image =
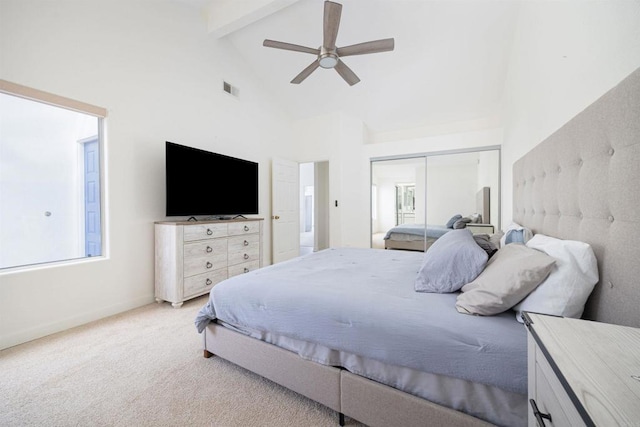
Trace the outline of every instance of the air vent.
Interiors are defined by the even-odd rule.
[[[235,97],[237,97],[239,96],[239,92],[238,88],[235,87],[229,83],[225,81],[223,81],[223,90],[227,93]]]

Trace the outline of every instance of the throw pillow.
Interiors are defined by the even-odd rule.
[[[473,237],[475,241],[487,254],[490,259],[498,249],[494,243],[490,241],[490,238],[488,234],[474,234]]]
[[[501,239],[501,248],[510,243],[525,243],[534,236],[530,228],[524,227],[517,223],[512,222],[507,228],[504,232],[504,234]]]
[[[422,265],[418,272],[414,285],[416,291],[421,292],[446,293],[458,291],[462,286],[476,278],[487,264],[488,254],[475,242],[470,231],[465,229],[449,231],[433,243],[425,253]]]
[[[472,220],[466,216],[455,221],[453,225],[453,229],[461,229],[465,228],[467,224],[472,222]]]
[[[555,262],[554,258],[544,253],[521,244],[510,244],[498,250],[496,254],[490,259],[482,273],[473,281],[461,287],[462,293],[457,296],[456,309],[463,314],[492,315],[506,311],[518,303],[537,287],[549,274]]]
[[[458,214],[457,214],[450,218],[450,220],[446,223],[446,227],[452,229],[453,229],[454,223],[458,220],[462,218],[462,215]]]

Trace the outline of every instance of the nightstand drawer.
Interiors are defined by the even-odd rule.
[[[490,224],[485,224],[469,223],[471,224],[467,224],[466,228],[470,230],[473,234],[493,234],[494,232],[494,226]]]
[[[536,364],[535,368],[536,384],[535,401],[537,405],[537,409],[542,413],[550,416],[552,420],[544,419],[544,426],[551,427],[549,426],[563,427],[584,426],[583,421],[566,393],[559,380],[544,356],[538,348],[536,354]],[[530,406],[530,418],[533,414],[534,408]]]

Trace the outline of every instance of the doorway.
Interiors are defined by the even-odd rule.
[[[321,162],[312,162],[302,163],[299,165],[300,222],[300,255],[304,255],[309,253],[318,251],[329,247],[329,206],[328,175],[328,161]]]

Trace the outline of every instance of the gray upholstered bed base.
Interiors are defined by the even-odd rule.
[[[640,317],[637,313],[640,294],[640,71],[638,70],[514,164],[514,220],[536,232],[564,239],[581,240],[591,244],[598,259],[601,279],[588,303],[584,317],[606,322],[640,327]],[[488,424],[478,419],[357,376],[343,370],[307,361],[290,352],[211,323],[204,332],[205,351],[216,354],[331,408],[369,425],[416,425],[479,426]]]
[[[394,249],[405,250],[420,251],[424,252],[434,243],[436,239],[431,238],[427,238],[426,247],[424,239],[418,240],[395,240],[392,234],[391,238],[385,240],[385,249]]]
[[[206,328],[203,334],[204,338],[205,357],[219,356],[326,406],[341,414],[351,417],[372,427],[400,425],[405,427],[430,425],[458,427],[491,426],[491,424],[476,418],[367,379],[336,367],[327,366],[303,359],[292,352],[234,331],[212,322]],[[336,425],[341,417],[336,417]]]

